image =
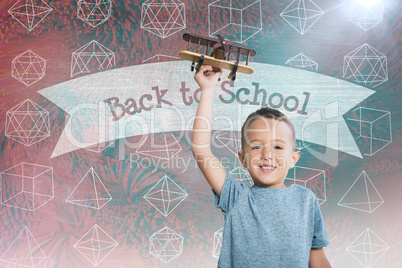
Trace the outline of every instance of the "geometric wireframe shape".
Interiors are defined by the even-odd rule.
[[[214,237],[213,253],[213,257],[219,259],[220,254],[222,246],[223,240],[223,228],[222,228],[215,232]]]
[[[246,186],[251,186],[252,184],[252,180],[250,176],[248,171],[243,167],[236,167],[229,172],[233,177],[236,180],[241,182]]]
[[[110,50],[98,42],[93,40],[88,43],[72,53],[71,70],[71,77],[72,77],[78,74],[90,73],[91,72],[114,67],[115,65],[115,54]]]
[[[105,205],[112,200],[112,198],[104,185],[102,181],[92,167],[91,167],[71,193],[66,200],[66,202],[71,203],[77,205],[88,207],[96,209],[101,209]]]
[[[302,35],[309,30],[312,25],[316,23],[319,18],[324,14],[324,11],[316,5],[313,1],[309,0],[294,0],[291,4],[284,9],[279,15],[297,31]]]
[[[92,152],[99,153],[110,147],[114,144],[114,141],[109,141],[107,142],[100,143],[98,144],[90,147],[84,148],[87,150]]]
[[[343,78],[351,79],[356,82],[361,83],[367,86],[375,87],[387,81],[388,80],[387,57],[377,50],[367,44],[362,45],[351,52],[347,54],[344,58],[343,71]]]
[[[378,152],[388,145],[392,142],[392,136],[391,113],[388,111],[381,110],[364,107],[358,107],[346,115],[345,118],[348,125],[355,137],[356,142],[361,152],[365,155],[371,156]]]
[[[364,171],[363,171],[356,180],[351,186],[339,202],[338,205],[340,206],[371,213],[380,206],[384,203],[384,202],[381,196],[370,179]]]
[[[353,1],[350,6],[349,11],[349,19],[352,23],[356,25],[365,31],[366,31],[379,24],[383,19],[383,5],[381,1],[370,1],[373,3],[365,3],[361,1]]]
[[[390,248],[385,242],[372,231],[368,228],[360,234],[345,250],[354,257],[359,263],[365,267],[372,267]]]
[[[46,3],[42,0],[18,0],[8,11],[8,13],[29,31],[32,31],[53,9]]]
[[[27,86],[29,86],[37,82],[43,78],[45,74],[46,70],[46,60],[30,50],[28,50],[16,56],[12,61],[12,76],[19,81]]]
[[[44,253],[26,225],[0,259],[0,261],[5,262],[9,264],[16,265],[19,267],[37,267],[40,263],[46,259],[46,257]]]
[[[228,149],[229,149],[234,156],[236,160],[235,161],[234,168],[229,172],[234,178],[234,179],[243,183],[247,186],[252,186],[252,180],[250,176],[248,171],[244,168],[240,162],[239,158],[237,156],[238,152],[242,150],[242,147],[240,133],[232,132],[233,131],[227,132],[222,132],[224,131],[216,133],[216,140],[223,145]]]
[[[186,28],[185,5],[178,0],[148,0],[142,4],[141,15],[141,28],[154,34],[162,38],[165,38]]]
[[[163,215],[166,217],[189,195],[185,191],[166,175],[158,182],[144,195],[144,199],[145,199],[153,206]]]
[[[317,63],[313,60],[302,53],[299,53],[299,54],[287,60],[285,64],[292,66],[306,69],[316,71],[318,70],[318,63]]]
[[[91,26],[95,27],[103,23],[108,20],[111,15],[112,4],[111,0],[79,0],[77,4],[77,17]]]
[[[242,44],[244,42],[262,30],[262,19],[261,0],[217,0],[208,5],[209,36],[217,36],[218,34],[222,35],[225,39],[229,39]]]
[[[33,212],[54,198],[54,192],[53,171],[52,167],[38,165],[26,163],[21,163],[0,173],[2,196],[2,205],[13,207]]]
[[[162,137],[158,135],[152,135],[147,137],[136,150],[136,153],[153,157],[165,160],[170,160],[179,153],[182,149],[179,143],[172,133],[167,134],[162,134]],[[173,138],[172,142],[168,141],[168,134]]]
[[[103,230],[96,224],[74,245],[74,248],[80,252],[83,256],[96,266],[104,260],[114,249],[118,244],[118,243]]]
[[[323,170],[316,169],[298,166],[293,167],[295,168],[290,169],[285,180],[287,187],[293,184],[297,184],[309,189],[313,192],[318,200],[319,204],[320,205],[326,201],[326,190],[325,171]]]
[[[180,60],[181,58],[173,56],[165,55],[161,54],[157,54],[157,55],[151,57],[147,59],[142,61],[142,63],[150,62],[150,63],[166,61]]]
[[[178,257],[183,251],[183,236],[182,236],[168,227],[164,227],[164,228],[156,232],[150,237],[149,246],[149,250],[150,254],[156,257],[165,263],[167,263],[172,260]]]
[[[6,114],[6,132],[5,136],[23,144],[26,146],[30,146],[50,136],[50,131],[49,112],[31,100],[28,99],[10,109]]]

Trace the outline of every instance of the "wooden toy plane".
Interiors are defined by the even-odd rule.
[[[191,71],[199,69],[201,65],[210,65],[214,67],[230,70],[229,78],[233,81],[236,79],[236,73],[238,72],[248,74],[252,74],[255,70],[248,66],[250,57],[256,55],[256,51],[243,46],[234,45],[232,40],[227,41],[219,34],[216,36],[220,39],[218,40],[211,38],[203,37],[191,34],[185,33],[182,37],[183,40],[188,42],[187,50],[183,50],[179,52],[179,57],[192,62]],[[245,65],[239,63],[242,55],[247,56]],[[190,46],[192,43],[197,45],[196,52],[190,51]],[[202,47],[205,47],[204,54],[201,53]],[[198,65],[195,65],[196,61]]]

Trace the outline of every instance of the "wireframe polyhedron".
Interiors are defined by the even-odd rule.
[[[29,86],[37,82],[42,79],[45,75],[46,69],[46,60],[30,50],[28,50],[16,56],[12,61],[12,76],[19,81],[27,86]]]
[[[316,5],[313,1],[309,0],[294,0],[291,4],[284,9],[279,15],[297,31],[302,35],[310,29],[318,20],[324,13],[324,11]]]
[[[105,205],[112,200],[112,198],[109,193],[102,181],[97,174],[93,168],[91,167],[74,189],[71,193],[66,200],[66,202],[81,206],[88,207],[96,209],[101,209]]]
[[[103,23],[108,20],[111,15],[112,4],[111,0],[79,0],[77,4],[77,17],[91,26],[95,27]]]
[[[54,192],[53,171],[52,167],[38,165],[26,163],[20,163],[20,164],[1,172],[2,200],[3,205],[31,211],[35,211],[36,210],[54,198]]]
[[[368,228],[360,234],[345,250],[354,257],[359,263],[365,267],[372,267],[390,248],[385,242],[372,231]]]
[[[326,190],[325,171],[323,170],[316,169],[298,166],[293,167],[295,168],[290,169],[285,180],[285,186],[289,186],[292,184],[297,184],[309,189],[314,193],[317,198],[320,205],[326,201]]]
[[[161,135],[149,135],[141,144],[136,150],[136,153],[154,157],[165,160],[170,160],[179,153],[182,149],[179,143],[173,134],[163,134]]]
[[[165,263],[167,263],[172,260],[178,257],[183,251],[183,236],[182,236],[168,227],[164,227],[164,228],[156,232],[150,237],[149,246],[149,253],[156,257]]]
[[[350,6],[349,11],[349,20],[356,25],[362,29],[366,31],[372,28],[380,23],[383,19],[383,5],[380,0],[376,2],[371,0],[372,3],[363,3],[363,1],[353,1]]]
[[[313,60],[302,53],[299,53],[299,54],[287,60],[285,64],[296,67],[300,68],[309,69],[307,70],[317,71],[318,69],[318,63],[317,63]]]
[[[142,4],[141,15],[141,28],[154,34],[162,38],[165,38],[186,28],[185,5],[178,0],[149,0]]]
[[[344,58],[343,71],[343,78],[351,79],[356,82],[366,84],[364,85],[375,87],[382,83],[386,82],[388,80],[387,57],[377,50],[367,44],[362,45],[351,52],[347,54]]]
[[[53,9],[46,3],[42,0],[18,0],[7,12],[14,18],[29,31],[32,31]]]
[[[166,175],[158,182],[145,194],[144,198],[162,214],[166,217],[189,195],[172,180]]]
[[[388,111],[381,110],[364,107],[358,107],[346,115],[345,117],[347,121],[348,125],[355,137],[356,142],[364,155],[372,156],[379,151],[392,142],[392,136],[391,113]]]
[[[0,259],[0,262],[5,262],[14,266],[11,267],[31,267],[29,268],[37,267],[40,263],[46,259],[46,257],[40,246],[28,228],[25,226],[23,230],[19,234],[7,250]],[[12,266],[7,265],[8,268]]]
[[[366,212],[372,213],[376,209],[384,203],[384,201],[376,188],[364,170],[348,190],[339,202],[338,205],[344,207]]]
[[[72,77],[78,74],[82,74],[104,69],[107,68],[111,68],[115,66],[115,54],[110,50],[98,42],[93,40],[88,43],[72,53],[71,70],[71,77]]]
[[[50,130],[49,113],[44,109],[32,101],[28,99],[8,110],[6,116],[6,133],[5,135],[9,138],[19,142],[26,146],[30,146],[50,136]]]
[[[96,266],[106,258],[114,249],[118,244],[114,239],[110,236],[96,224],[73,246],[77,250],[86,258],[93,264]]]
[[[221,35],[225,38],[240,43],[244,42],[262,30],[261,0],[218,0],[208,5],[209,35],[212,36]]]
[[[220,254],[222,246],[223,240],[223,228],[222,228],[215,232],[214,237],[213,253],[213,257],[219,259]]]

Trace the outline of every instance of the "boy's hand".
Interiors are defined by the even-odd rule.
[[[202,65],[196,73],[194,77],[195,80],[202,90],[205,89],[215,89],[216,86],[222,73],[221,69],[220,68],[216,68],[208,65]]]

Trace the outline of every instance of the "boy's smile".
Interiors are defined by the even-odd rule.
[[[286,177],[289,168],[292,168],[300,157],[300,152],[294,152],[294,142],[292,138],[292,132],[290,128],[285,122],[261,117],[251,122],[247,129],[247,138],[244,147],[244,152],[239,152],[239,156],[244,165],[249,171],[255,185],[268,188],[280,188],[285,187],[283,183]]]

